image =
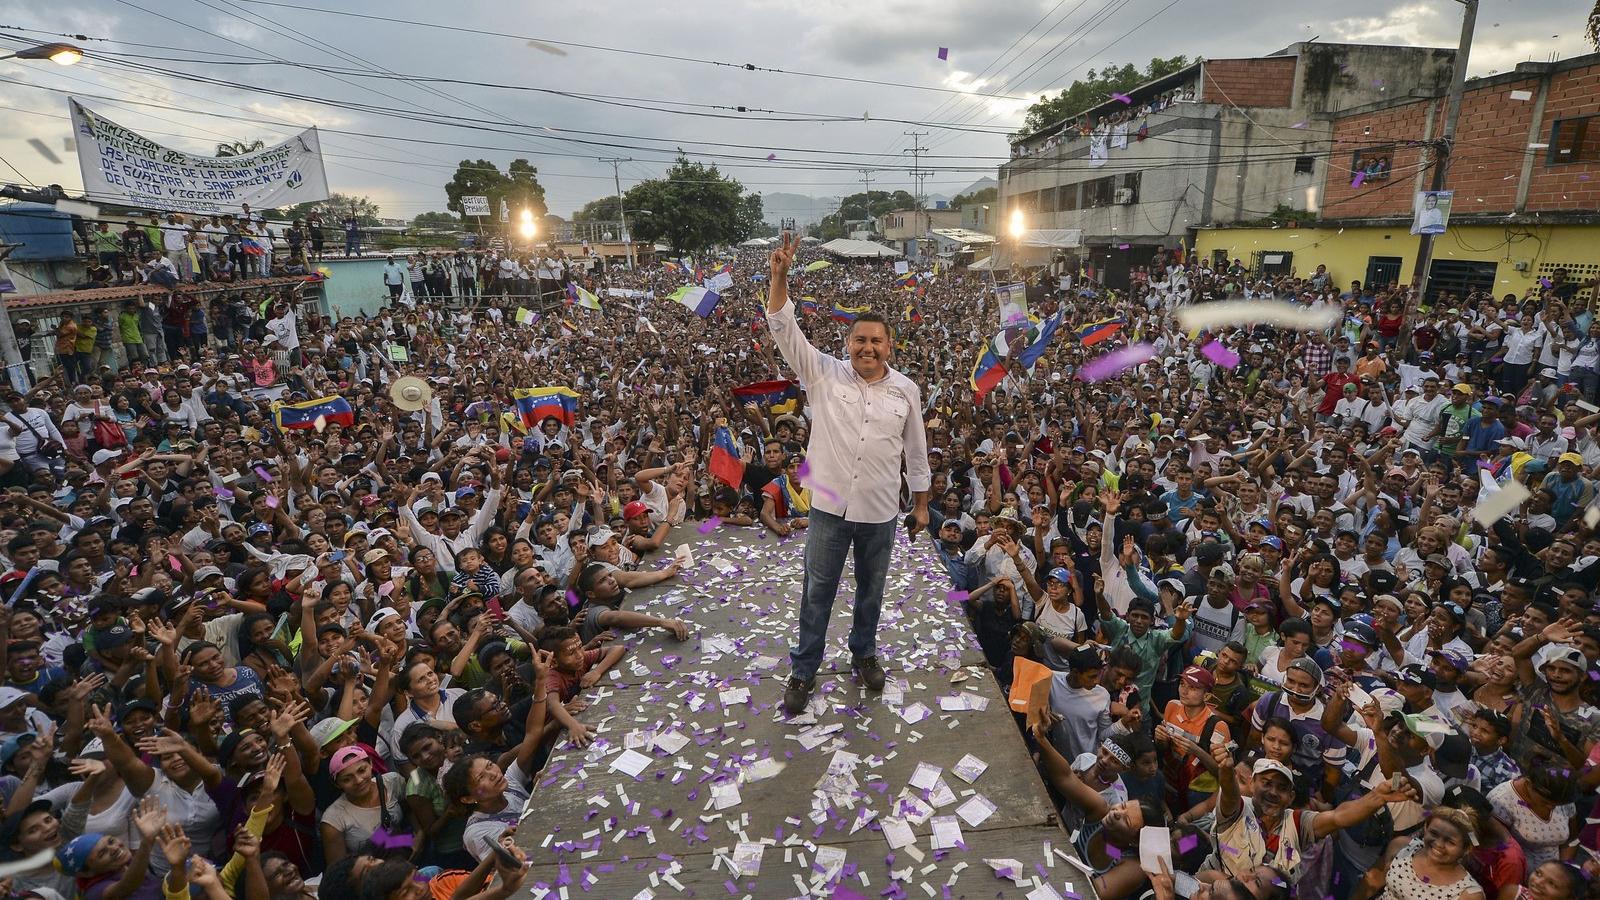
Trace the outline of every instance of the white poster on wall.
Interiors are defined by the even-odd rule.
[[[192,155],[161,145],[96,113],[72,97],[69,104],[84,187],[90,200],[119,202],[142,208],[198,213],[237,212],[246,203],[255,211],[327,199],[329,194],[317,131],[314,126],[281,143],[251,154],[234,157],[209,157]]]

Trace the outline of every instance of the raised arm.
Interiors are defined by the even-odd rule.
[[[768,322],[773,338],[785,360],[808,388],[817,383],[824,370],[825,355],[809,343],[800,328],[789,299],[787,278],[800,242],[796,235],[785,233],[780,248],[773,250],[769,258],[769,291],[766,309]]]

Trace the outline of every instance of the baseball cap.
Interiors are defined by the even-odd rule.
[[[220,577],[224,574],[221,569],[215,566],[203,566],[196,570],[193,577],[194,582],[199,582],[211,577]]]
[[[1458,383],[1453,386],[1453,391],[1470,395],[1474,393],[1474,390],[1471,385],[1464,383]]]
[[[632,519],[642,515],[648,515],[649,509],[643,501],[636,500],[630,502],[624,506],[622,514],[625,520]]]
[[[93,465],[98,466],[102,465],[118,458],[122,455],[122,451],[114,449],[102,449],[93,453],[91,458]]]
[[[1263,757],[1255,762],[1252,767],[1252,775],[1256,776],[1268,772],[1275,772],[1281,775],[1292,784],[1294,783],[1294,774],[1288,767],[1281,762],[1270,758]]]
[[[1437,680],[1433,672],[1418,664],[1411,664],[1403,667],[1398,671],[1398,678],[1401,682],[1433,689],[1437,688]]]
[[[1375,689],[1369,694],[1379,706],[1383,717],[1402,712],[1405,702],[1404,697],[1391,688],[1384,687]]]
[[[1470,665],[1470,658],[1458,650],[1447,648],[1441,649],[1431,649],[1427,651],[1427,655],[1434,658],[1441,659],[1454,668],[1459,672],[1466,672]]]
[[[1188,666],[1181,674],[1180,679],[1194,686],[1209,690],[1215,686],[1215,678],[1211,671],[1199,666]]]
[[[1348,640],[1360,643],[1368,649],[1374,649],[1379,645],[1380,641],[1374,628],[1364,622],[1353,622],[1345,626],[1343,637]]]
[[[1441,743],[1434,749],[1433,760],[1434,768],[1447,778],[1463,780],[1469,778],[1468,765],[1471,755],[1471,744],[1465,736],[1458,734],[1444,735]]]
[[[1587,670],[1587,663],[1585,657],[1579,649],[1570,645],[1551,643],[1541,648],[1535,655],[1536,670],[1541,670],[1547,665],[1559,663],[1571,666],[1581,672]],[[0,707],[8,705],[0,700]]]
[[[1583,458],[1580,454],[1569,451],[1559,455],[1557,463],[1571,463],[1581,468],[1584,464]]]
[[[599,547],[604,545],[615,538],[615,533],[608,527],[599,527],[590,532],[586,539],[587,546],[591,548]]]
[[[326,718],[319,721],[309,729],[310,734],[316,741],[319,747],[324,747],[357,723],[355,719],[340,719],[336,718]]]
[[[1064,584],[1070,584],[1072,580],[1072,576],[1070,571],[1064,567],[1056,567],[1049,572],[1048,579],[1059,581]]]
[[[328,767],[330,776],[335,776],[346,768],[368,758],[366,751],[362,747],[352,746],[341,749],[333,755]]]
[[[1313,681],[1320,686],[1323,681],[1323,672],[1320,666],[1312,659],[1305,657],[1294,659],[1286,668],[1292,670],[1297,669],[1312,677]]]

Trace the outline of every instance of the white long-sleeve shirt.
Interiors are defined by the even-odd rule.
[[[883,523],[898,517],[902,461],[911,492],[928,491],[931,486],[920,390],[908,377],[890,367],[875,383],[864,380],[847,361],[825,354],[810,344],[801,330],[791,301],[766,317],[776,345],[807,391],[807,405],[813,417],[808,453],[814,508],[857,523]]]
[[[429,532],[420,524],[410,504],[400,504],[399,511],[409,528],[415,543],[432,551],[441,570],[453,576],[456,571],[455,555],[466,548],[478,546],[483,533],[493,522],[502,494],[499,486],[485,492],[482,505],[467,525],[453,538]]]

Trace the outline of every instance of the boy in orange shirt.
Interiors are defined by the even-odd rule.
[[[1231,738],[1229,727],[1210,702],[1209,693],[1215,685],[1214,674],[1201,666],[1189,666],[1180,675],[1178,699],[1169,701],[1164,711],[1162,723],[1155,729],[1155,737],[1165,750],[1170,808],[1176,811],[1187,810],[1204,801],[1219,788],[1216,776],[1205,766],[1206,761],[1190,749],[1203,747],[1206,754],[1228,744]]]

